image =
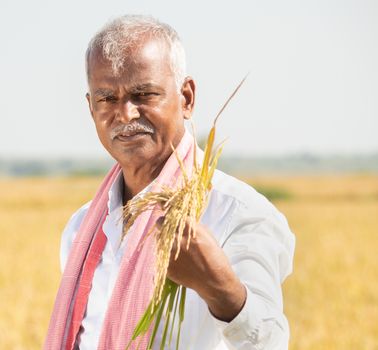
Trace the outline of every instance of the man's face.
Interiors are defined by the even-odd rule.
[[[121,165],[137,167],[142,166],[148,162],[155,164],[163,163],[171,153],[171,144],[177,146],[184,133],[184,118],[190,118],[194,100],[194,84],[192,80],[184,84],[184,88],[180,92],[175,83],[175,78],[169,63],[168,51],[163,44],[155,40],[148,40],[137,50],[126,56],[124,67],[118,75],[114,75],[110,61],[104,59],[99,50],[91,52],[89,60],[89,93],[86,95],[99,138],[105,148]]]

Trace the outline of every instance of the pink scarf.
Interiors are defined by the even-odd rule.
[[[154,284],[155,262],[155,241],[153,235],[149,235],[144,241],[142,249],[137,248],[156,220],[158,215],[156,211],[142,213],[136,221],[133,227],[133,231],[128,240],[120,267],[119,274],[108,305],[98,345],[98,350],[124,350],[131,338],[134,328],[147,307],[152,295]],[[90,243],[99,228],[100,221],[107,210],[108,192],[115,179],[122,169],[117,163],[108,173],[95,196],[81,225],[72,246],[57,295],[44,347],[45,350],[62,350],[65,346],[66,334],[71,322],[70,309],[75,295],[75,291]],[[153,185],[151,191],[159,191],[163,184],[174,188],[181,173],[181,170],[174,154],[172,154]],[[190,175],[193,163],[194,139],[186,130],[184,135],[177,148],[178,155],[183,159],[185,167]],[[141,340],[140,349],[145,349],[149,340],[145,337]],[[137,349],[138,339],[130,349]]]

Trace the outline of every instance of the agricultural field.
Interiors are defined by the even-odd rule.
[[[290,350],[331,349],[378,350],[378,175],[346,175],[342,176],[325,176],[281,177],[271,176],[251,178],[241,177],[269,197],[286,216],[297,238],[294,271],[284,284],[285,312],[289,320],[291,331]],[[0,179],[0,349],[19,350],[41,349],[60,276],[59,261],[59,247],[61,231],[72,213],[80,206],[91,198],[101,179],[94,177],[54,178],[40,178]]]

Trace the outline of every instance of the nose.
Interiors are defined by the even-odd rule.
[[[136,105],[131,101],[129,100],[123,103],[122,103],[118,111],[118,113],[116,113],[116,119],[120,122],[124,124],[128,123],[132,120],[138,118],[140,116],[137,105]]]

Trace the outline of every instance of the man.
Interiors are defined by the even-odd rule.
[[[183,120],[191,118],[195,100],[195,85],[193,79],[185,75],[185,55],[177,34],[171,27],[147,16],[124,16],[111,21],[92,39],[87,50],[88,104],[100,141],[118,164],[108,175],[93,201],[83,206],[72,216],[63,233],[61,251],[61,264],[64,272],[44,349],[124,349],[130,340],[130,333],[145,308],[151,293],[146,286],[154,279],[150,263],[153,255],[147,242],[142,249],[137,245],[143,238],[151,218],[131,229],[121,244],[122,224],[122,206],[130,200],[156,189],[159,183],[175,178],[175,172],[168,169],[174,162],[171,144],[185,156],[192,154],[193,140],[185,129]],[[288,324],[283,312],[281,284],[291,272],[295,240],[284,217],[261,195],[245,184],[217,170],[213,178],[209,202],[199,224],[195,227],[196,235],[187,250],[185,236],[181,243],[181,251],[177,260],[171,259],[167,276],[175,282],[188,288],[185,315],[181,333],[180,349],[287,349],[289,334]],[[161,335],[160,329],[155,347],[158,348]]]

